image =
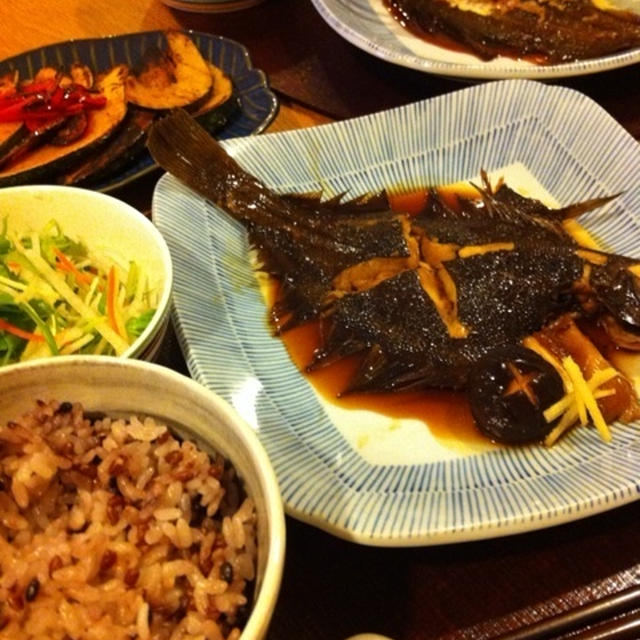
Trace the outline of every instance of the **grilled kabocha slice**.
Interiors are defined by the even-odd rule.
[[[17,158],[10,159],[0,170],[0,187],[29,183],[36,181],[54,181],[57,175],[102,147],[119,128],[127,114],[127,106],[124,83],[127,76],[127,66],[118,65],[98,78],[95,88],[96,95],[104,97],[104,104],[99,108],[85,111],[86,122],[81,125],[81,135],[73,128],[80,126],[78,122],[69,122],[69,118],[64,119],[56,133],[59,137],[66,130],[66,135],[55,140],[49,140]],[[48,122],[53,127],[54,123]]]
[[[156,110],[168,110],[179,107],[183,108],[196,109],[208,98],[213,85],[213,79],[208,65],[193,42],[185,33],[169,30],[166,34],[167,50],[161,50],[154,46],[144,53],[141,70],[132,72],[126,80],[126,92],[128,101],[138,106]]]
[[[129,106],[125,121],[105,145],[101,146],[98,152],[82,158],[79,163],[74,164],[70,169],[59,176],[58,182],[67,185],[90,185],[105,179],[123,169],[139,155],[145,149],[145,145],[147,133],[156,116],[153,111],[133,106]]]
[[[59,183],[70,185],[90,185],[106,179],[133,163],[144,149],[148,131],[158,114],[157,110],[144,108],[129,104],[126,118],[122,126],[101,149],[99,153],[89,155],[59,177]],[[212,87],[205,101],[193,116],[212,134],[225,126],[236,113],[240,106],[231,78],[215,65],[207,63],[213,82]]]
[[[212,79],[212,88],[206,100],[193,114],[197,121],[210,133],[214,133],[226,125],[239,109],[240,103],[235,91],[231,78],[218,67],[211,63],[207,63]]]

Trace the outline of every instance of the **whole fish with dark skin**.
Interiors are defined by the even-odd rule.
[[[388,6],[401,23],[418,32],[429,34],[442,34],[467,47],[480,58],[491,59],[501,54],[513,57],[534,57],[538,63],[558,64],[609,55],[640,46],[640,14],[610,7],[608,3],[585,0],[388,0]]]
[[[147,146],[158,164],[243,224],[263,270],[281,282],[281,294],[270,313],[276,334],[310,321],[320,321],[321,342],[307,368],[312,370],[348,356],[360,356],[360,366],[343,393],[356,391],[377,392],[434,388],[467,389],[474,370],[496,351],[521,347],[523,340],[552,326],[559,319],[603,318],[631,343],[640,335],[639,261],[580,246],[566,230],[563,222],[612,200],[606,196],[554,210],[533,199],[523,197],[502,183],[493,186],[483,172],[477,198],[461,198],[454,204],[433,189],[423,210],[412,216],[391,209],[386,192],[349,198],[278,194],[247,172],[187,114],[178,110],[152,126]],[[635,397],[629,388],[627,402],[635,406]]]

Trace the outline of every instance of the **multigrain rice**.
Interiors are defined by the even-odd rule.
[[[181,441],[151,418],[91,419],[79,404],[39,401],[30,413],[0,428],[0,638],[28,640],[236,640],[246,619],[256,564],[255,513],[251,499],[246,497],[232,467],[220,456],[210,457],[191,442]]]

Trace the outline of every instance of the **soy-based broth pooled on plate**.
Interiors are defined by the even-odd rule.
[[[280,295],[270,312],[276,334],[310,322],[319,323],[320,343],[307,367],[308,372],[348,357],[359,357],[359,366],[341,393],[450,389],[466,392],[478,428],[492,440],[513,443],[541,441],[551,444],[573,425],[593,423],[606,441],[611,437],[608,424],[617,419],[632,420],[640,414],[632,383],[604,357],[599,340],[636,350],[640,342],[640,262],[579,244],[566,230],[565,221],[612,201],[606,196],[554,210],[503,185],[490,183],[485,173],[476,198],[459,197],[453,204],[434,188],[416,216],[392,210],[386,192],[347,200],[277,194],[247,172],[183,111],[157,122],[150,134],[149,149],[158,163],[242,223],[259,256],[261,268],[280,283]]]
[[[238,640],[249,611],[256,570],[255,510],[232,466],[219,455],[211,457],[191,442],[177,440],[165,426],[150,418],[113,419],[88,415],[77,402],[38,402],[28,414],[0,427],[0,638],[31,640],[115,640],[120,638],[189,640],[216,639]]]
[[[387,6],[400,23],[419,35],[445,36],[484,59],[491,59],[499,55],[528,59],[543,64],[557,64],[613,54],[640,46],[640,13],[626,9],[627,4],[604,0],[384,0]]]

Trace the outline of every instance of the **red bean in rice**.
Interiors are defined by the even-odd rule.
[[[192,443],[175,438],[166,427],[150,418],[91,419],[79,404],[39,401],[30,413],[0,428],[0,639],[49,640],[237,640],[246,617],[255,573],[255,512],[231,466],[220,456],[213,458]]]

